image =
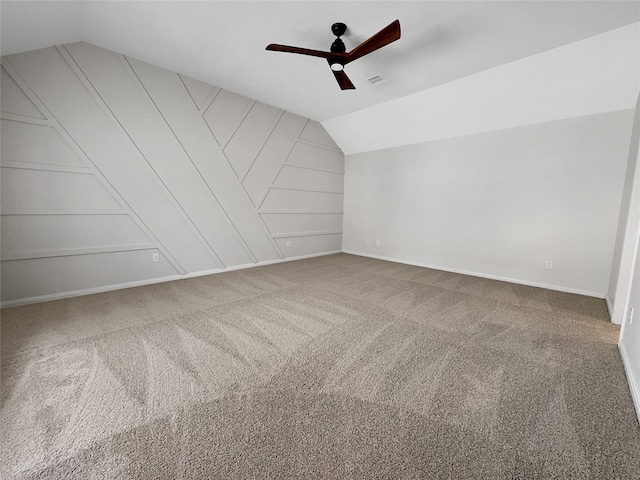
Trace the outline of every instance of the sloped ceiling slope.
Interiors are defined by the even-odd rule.
[[[81,40],[116,51],[318,121],[325,121],[400,98],[520,59],[640,21],[640,2],[587,1],[552,2],[544,1],[495,2],[341,1],[287,1],[122,2],[100,1],[51,2],[4,1],[0,5],[2,16],[2,55]],[[333,38],[329,27],[339,20],[349,25],[344,40],[349,50],[395,19],[402,23],[402,36],[400,40],[349,65],[346,70],[357,89],[353,91],[340,91],[325,61],[317,58],[265,51],[265,46],[271,42],[327,50]],[[374,87],[365,79],[378,74],[387,80],[386,84]]]
[[[346,155],[504,129],[544,122],[633,109],[640,90],[640,23],[635,23],[576,42],[512,62],[404,97],[323,122],[324,126]]]

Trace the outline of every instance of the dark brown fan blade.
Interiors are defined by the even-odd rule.
[[[355,87],[347,76],[344,70],[340,71],[334,71],[332,70],[337,81],[341,89],[341,90],[354,89],[355,89]]]
[[[294,53],[313,56],[325,58],[329,58],[330,56],[335,55],[330,52],[327,52],[310,49],[276,44],[271,44],[266,47],[266,50]]]
[[[399,20],[396,20],[362,43],[346,54],[346,63],[353,61],[382,47],[399,39],[401,35],[400,25]]]

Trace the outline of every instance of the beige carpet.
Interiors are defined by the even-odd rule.
[[[2,479],[247,479],[251,478],[412,479],[640,479],[640,433],[617,347],[618,328],[607,321],[605,303],[601,300],[342,254],[10,309],[2,310]]]

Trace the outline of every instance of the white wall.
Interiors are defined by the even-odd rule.
[[[344,156],[319,123],[95,46],[81,42],[2,57],[2,303],[6,305],[207,272],[341,250]],[[159,263],[152,262],[152,253],[159,253]]]
[[[634,248],[635,260],[633,267],[633,276],[628,303],[628,307],[625,312],[619,344],[619,347],[627,375],[638,417],[640,421],[640,255],[638,255],[639,245],[636,238],[635,250]],[[633,316],[629,315],[633,308]]]
[[[640,257],[638,253],[640,248],[640,171],[637,167],[640,151],[638,141],[640,134],[640,96],[639,96],[633,128],[633,134],[629,152],[629,165],[625,182],[625,195],[620,217],[620,227],[618,231],[618,239],[620,254],[614,257],[614,265],[612,269],[610,292],[615,289],[612,321],[622,324],[619,345],[621,355],[626,371],[639,420],[640,420]],[[630,315],[633,308],[633,316]]]
[[[607,293],[612,266],[633,113],[640,88],[640,22],[617,29],[482,72],[387,103],[323,122],[324,126],[347,155],[345,185],[344,250],[469,273],[602,297]],[[547,259],[555,262],[552,271],[544,268]]]
[[[607,302],[613,322],[620,324],[624,315],[625,303],[628,296],[628,290],[631,279],[633,263],[633,245],[638,234],[638,223],[634,220],[640,217],[640,200],[632,201],[632,196],[638,194],[634,192],[635,179],[639,172],[637,167],[638,159],[638,147],[640,140],[640,94],[635,109],[635,115],[630,144],[620,211],[611,271],[607,295]]]
[[[448,270],[465,272],[603,297],[608,286],[633,116],[633,109],[610,113],[542,123],[509,129],[358,154],[348,155],[346,160],[343,249],[349,252],[383,257]],[[544,269],[546,260],[554,260],[553,270]]]

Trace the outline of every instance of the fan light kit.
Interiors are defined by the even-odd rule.
[[[337,37],[332,44],[329,52],[276,44],[271,44],[266,47],[267,50],[301,54],[325,58],[328,62],[340,87],[342,90],[355,89],[355,87],[349,79],[344,71],[345,65],[399,39],[401,35],[399,19],[395,21],[356,47],[350,52],[346,53],[346,47],[340,37],[346,32],[347,26],[343,23],[334,23],[331,28],[333,34]]]

